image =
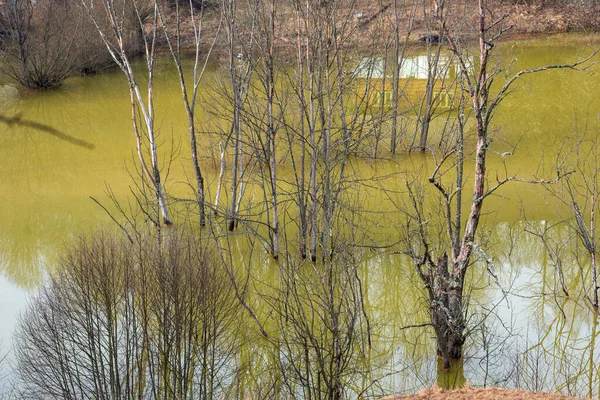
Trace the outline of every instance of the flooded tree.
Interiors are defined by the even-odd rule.
[[[401,94],[400,79],[401,70],[412,31],[416,13],[418,8],[418,1],[413,4],[408,4],[394,0],[393,3],[393,32],[392,39],[393,44],[392,79],[391,84],[392,88],[391,109],[391,116],[390,149],[392,153],[396,153],[397,148],[399,141],[401,141],[399,125],[399,111]],[[402,23],[401,18],[402,12],[406,9],[411,9],[410,14],[409,23],[404,41],[402,41],[401,32]]]
[[[239,398],[249,394],[242,375],[250,370],[252,356],[269,360],[272,373],[260,392],[267,398],[280,396],[340,400],[353,393],[352,380],[370,374],[371,334],[359,270],[361,247],[374,252],[394,245],[375,243],[395,221],[385,206],[371,206],[352,191],[376,184],[359,169],[384,165],[363,163],[354,155],[376,156],[391,117],[391,154],[399,149],[403,69],[408,43],[400,39],[400,12],[413,15],[422,4],[393,2],[394,37],[383,43],[393,60],[377,59],[378,47],[366,56],[365,97],[355,91],[361,70],[349,45],[354,31],[354,3],[295,1],[289,14],[280,14],[280,3],[270,0],[221,0],[217,30],[202,54],[201,16],[191,1],[185,23],[176,2],[175,25],[159,2],[143,3],[150,7],[127,9],[119,1],[105,0],[101,3],[84,2],[108,51],[127,77],[143,197],[136,198],[143,213],[158,227],[171,223],[157,143],[158,133],[154,116],[154,77],[158,38],[163,34],[175,65],[187,118],[187,127],[194,172],[194,203],[199,205],[200,225],[206,225],[207,189],[199,152],[198,90],[210,51],[223,29],[225,67],[221,71],[225,101],[211,93],[220,126],[220,171],[214,213],[222,215],[226,225],[212,224],[200,234],[213,235],[219,258],[216,262],[204,242],[169,229],[148,236],[135,229],[128,233],[129,242],[96,235],[74,247],[21,323],[20,369],[29,394],[36,396],[119,398],[213,398],[226,392]],[[374,197],[377,202],[399,188],[385,185],[395,179],[406,180],[407,201],[403,211],[403,252],[410,256],[428,297],[429,323],[415,324],[416,328],[433,327],[444,368],[462,357],[468,331],[469,286],[466,279],[478,257],[488,263],[480,228],[485,200],[507,182],[555,183],[498,174],[495,182],[487,170],[494,114],[520,76],[552,68],[578,68],[589,59],[512,73],[494,65],[494,50],[505,29],[502,20],[489,23],[484,0],[480,0],[477,33],[478,59],[475,63],[462,26],[456,27],[443,3],[433,3],[426,39],[424,94],[413,110],[417,148],[427,150],[435,108],[443,94],[437,92],[436,83],[445,79],[443,52],[449,46],[457,75],[457,96],[448,99],[453,110],[446,115],[445,143],[433,151],[437,164],[426,178],[428,189],[396,170],[372,177],[384,183]],[[277,52],[279,20],[292,15],[293,67],[287,66]],[[240,308],[256,324],[251,349],[236,347]],[[181,28],[190,23],[194,42],[192,68],[186,72]],[[227,157],[231,157],[228,204],[219,211],[219,201]],[[142,74],[132,62],[126,45],[139,43],[144,52]],[[377,111],[369,115],[363,105],[378,88]],[[369,83],[381,61],[381,88]],[[575,218],[587,250],[593,241]],[[298,249],[286,236],[289,232],[298,235]],[[128,37],[132,17],[138,37]],[[385,91],[391,83],[391,114]],[[467,187],[468,176],[474,180],[472,193]],[[507,81],[495,86],[506,71]],[[261,259],[260,244],[268,255]],[[100,16],[109,13],[108,25]],[[286,228],[296,224],[298,232]]]
[[[569,137],[558,157],[557,170],[568,175],[558,185],[544,185],[547,191],[555,201],[553,205],[556,221],[545,221],[541,224],[530,222],[526,231],[538,238],[542,244],[555,271],[557,292],[561,292],[566,297],[583,298],[593,311],[598,312],[600,287],[598,281],[599,266],[598,254],[599,248],[598,215],[600,204],[600,159],[597,151],[600,138],[599,133],[576,130],[577,134]]]
[[[275,0],[268,2],[258,1],[256,8],[262,40],[259,45],[259,50],[264,54],[261,58],[259,78],[263,85],[266,99],[266,143],[264,147],[264,152],[268,161],[268,174],[267,179],[270,195],[272,216],[269,233],[271,245],[271,255],[276,260],[279,255],[279,239],[280,231],[277,168],[278,163],[276,145],[278,126],[276,119],[277,114],[275,108],[280,102],[276,93],[275,78],[276,69],[275,61],[276,5]]]
[[[423,8],[424,21],[426,28],[426,34],[420,39],[425,41],[427,53],[425,70],[426,80],[422,99],[418,106],[416,127],[417,127],[419,139],[417,148],[424,152],[427,149],[431,123],[435,113],[440,98],[444,92],[440,90],[436,90],[436,86],[444,81],[447,77],[448,66],[441,59],[442,50],[444,46],[443,33],[446,29],[445,24],[447,20],[448,8],[443,1],[439,3],[430,3],[424,2],[422,6]],[[417,133],[414,134],[416,139]]]
[[[76,37],[73,33],[78,31],[82,15],[74,4],[66,2],[19,0],[9,0],[2,5],[3,34],[0,40],[1,49],[0,54],[0,71],[28,89],[39,89],[43,90],[57,88],[77,69],[76,50]]]
[[[227,117],[230,127],[225,140],[226,146],[230,143],[233,156],[231,167],[231,183],[229,205],[226,212],[228,230],[233,231],[238,227],[240,209],[245,187],[243,180],[245,176],[244,144],[246,140],[243,115],[250,88],[250,81],[254,74],[253,55],[254,55],[256,14],[250,15],[250,22],[243,18],[246,14],[240,12],[240,6],[237,0],[222,0],[221,7],[223,26],[227,47],[227,67],[230,80],[229,85],[229,100],[231,104],[231,113]]]
[[[294,171],[293,201],[298,208],[299,248],[302,257],[309,256],[314,263],[317,259],[317,252],[320,247],[322,258],[327,258],[331,253],[338,230],[336,225],[343,216],[340,211],[344,190],[351,185],[346,182],[350,167],[349,157],[365,137],[365,109],[349,100],[357,76],[347,72],[346,67],[350,62],[350,53],[344,45],[353,35],[351,24],[354,2],[347,9],[334,2],[319,5],[312,2],[294,2],[295,27],[297,36],[295,46],[294,74],[289,81],[293,88],[292,97],[298,110],[298,116],[285,116],[284,126],[289,146],[289,152]]]
[[[443,154],[428,180],[438,194],[440,213],[434,216],[426,212],[423,204],[427,193],[413,181],[405,181],[409,197],[406,216],[405,235],[405,251],[414,261],[416,271],[423,282],[427,292],[431,322],[436,334],[437,353],[444,361],[446,368],[450,368],[452,360],[462,360],[467,326],[465,289],[467,272],[472,265],[474,253],[479,253],[486,263],[489,259],[481,245],[478,234],[485,200],[507,182],[553,183],[562,178],[564,173],[551,180],[542,180],[522,178],[512,175],[490,179],[487,172],[487,157],[492,138],[490,129],[494,114],[505,99],[513,85],[521,76],[551,69],[563,68],[576,69],[586,65],[594,54],[570,64],[557,64],[531,69],[522,70],[512,74],[493,65],[493,54],[499,39],[508,28],[503,23],[504,18],[490,23],[485,1],[478,0],[479,15],[477,28],[478,64],[474,69],[467,47],[462,45],[460,31],[440,14],[444,35],[458,63],[460,71],[459,77],[462,94],[456,105],[457,109],[454,126],[456,140],[455,145]],[[467,210],[463,208],[463,199],[467,193],[466,178],[467,156],[473,150],[473,186]],[[467,140],[467,117],[469,113],[474,120],[474,135],[471,146]],[[503,72],[508,78],[496,91],[492,86]],[[440,3],[436,10],[444,10]],[[453,171],[452,177],[447,171]]]
[[[192,85],[191,94],[188,94],[188,89],[186,85],[186,74],[184,73],[181,25],[183,17],[179,2],[175,3],[175,25],[173,35],[169,31],[170,27],[166,22],[168,10],[159,10],[159,16],[162,29],[177,70],[185,109],[187,114],[191,155],[196,184],[196,194],[199,210],[199,224],[202,228],[206,223],[206,204],[205,179],[201,170],[197,146],[196,109],[201,81],[211,54],[219,35],[221,23],[219,23],[217,30],[210,34],[214,37],[204,55],[202,51],[204,8],[197,12],[194,3],[190,1],[189,8],[185,9],[189,15],[189,22],[193,31],[193,39],[194,59],[192,69]],[[201,62],[201,57],[204,57],[204,62]]]
[[[157,2],[134,3],[105,0],[98,5],[92,1],[81,0],[81,4],[87,11],[106,48],[115,62],[126,76],[129,88],[131,111],[131,116],[136,143],[136,150],[140,165],[142,181],[140,185],[142,198],[137,201],[150,204],[149,210],[158,209],[157,213],[146,213],[147,217],[158,227],[162,226],[160,218],[165,226],[172,224],[167,205],[167,201],[158,153],[157,130],[155,123],[154,96],[154,71],[159,30],[159,6]],[[132,18],[138,23],[143,33],[143,39],[146,73],[144,77],[147,81],[145,95],[141,89],[128,52],[128,44],[127,25],[132,23]],[[146,23],[150,17],[150,35],[145,35]],[[108,26],[103,25],[104,18],[108,18]],[[146,193],[148,186],[154,192],[150,194]],[[149,162],[146,157],[150,158]]]
[[[360,385],[370,373],[372,366],[368,358],[371,342],[368,319],[364,303],[364,290],[359,276],[360,254],[337,241],[338,246],[334,255],[318,266],[303,261],[297,262],[290,258],[280,263],[280,290],[273,295],[265,294],[266,301],[273,307],[274,322],[278,325],[279,336],[273,339],[274,351],[277,356],[277,371],[283,384],[290,396],[317,399],[341,400],[371,389]]]

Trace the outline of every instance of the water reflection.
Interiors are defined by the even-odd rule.
[[[393,60],[388,60],[384,58],[365,58],[360,61],[354,71],[356,79],[356,103],[361,105],[362,109],[370,113],[383,109],[390,110],[394,105],[394,84],[399,88],[398,108],[402,112],[417,111],[428,100],[433,101],[432,106],[437,113],[449,111],[453,106],[456,79],[461,73],[461,67],[452,55],[435,53],[427,55],[420,55],[412,57],[405,57],[398,60],[397,73],[393,72]],[[465,67],[472,74],[473,64],[472,57],[468,57]],[[394,81],[397,74],[398,82]]]
[[[358,394],[367,389],[370,395],[412,391],[435,382],[444,387],[459,386],[467,380],[476,386],[496,385],[597,396],[599,384],[596,315],[585,303],[581,279],[589,273],[579,267],[564,269],[570,298],[561,295],[555,267],[535,237],[521,233],[526,226],[513,224],[522,218],[521,206],[534,214],[528,215],[539,228],[554,215],[539,189],[524,185],[505,186],[488,204],[486,227],[491,231],[488,240],[499,280],[491,279],[486,266],[480,259],[471,274],[470,325],[472,329],[465,361],[444,372],[433,349],[433,329],[423,326],[428,320],[425,295],[408,258],[376,250],[364,251],[358,271],[363,284],[364,304],[371,322],[371,345],[357,351],[362,359],[355,365],[356,379],[348,383],[348,393]],[[44,271],[56,264],[58,251],[71,236],[105,220],[103,212],[88,200],[89,195],[106,201],[104,182],[109,182],[117,196],[127,196],[129,177],[124,166],[131,166],[132,141],[126,94],[119,74],[109,74],[68,82],[68,91],[41,96],[17,96],[12,87],[0,92],[2,112],[21,113],[97,144],[93,152],[79,151],[35,131],[0,127],[3,142],[0,157],[3,227],[0,237],[0,265],[6,278],[3,295],[9,305],[1,309],[3,320],[12,321],[11,312],[20,308],[25,295],[18,287],[35,287]],[[499,112],[490,157],[490,171],[524,174],[540,172],[540,153],[554,154],[560,137],[570,128],[574,104],[595,116],[600,109],[600,82],[595,77],[555,73],[524,82]],[[395,226],[402,218],[396,206],[402,199],[403,178],[420,170],[429,171],[434,162],[425,154],[393,156],[383,150],[385,160],[369,161],[354,159],[349,167],[359,183],[346,194],[366,216],[355,217],[354,226],[369,226],[363,233],[368,245],[384,247],[399,236]],[[273,366],[292,356],[288,349],[263,343],[250,321],[244,321],[244,346],[227,370],[227,380],[240,396],[251,392],[272,398],[283,379]],[[370,114],[388,111],[393,98],[388,63],[381,59],[369,59],[358,62],[356,98]],[[424,86],[431,71],[430,56],[420,55],[403,59],[399,73],[404,95],[400,100],[401,110],[406,111],[404,133],[408,136],[417,124],[409,111],[424,101]],[[182,126],[179,94],[172,90],[175,77],[165,73],[157,84],[157,92],[164,94],[156,108],[160,114],[162,141],[181,140]],[[251,287],[278,287],[278,270],[266,253],[257,249],[247,261],[246,243],[238,242],[234,256],[252,266]],[[551,48],[517,46],[506,53],[520,55],[519,66],[540,65],[571,56],[578,51],[570,46]],[[434,89],[439,95],[436,105],[439,111],[448,111],[453,100],[453,82],[458,71],[450,56],[441,55]],[[167,184],[176,187],[187,180],[184,172],[174,170]],[[509,145],[525,134],[515,154],[503,156]],[[283,162],[280,172],[282,181],[291,181],[291,168]],[[265,325],[276,328],[272,314],[265,313]],[[252,298],[253,306],[262,311],[261,299]],[[256,205],[262,202],[260,195],[248,195]],[[214,86],[202,94],[208,98],[214,95]],[[207,166],[209,178],[219,172]],[[442,116],[432,129],[447,122]],[[387,141],[385,119],[381,137]],[[289,224],[289,236],[293,236],[296,228]],[[219,71],[210,71],[218,81]],[[564,237],[566,232],[558,231],[556,237]],[[568,247],[567,253],[577,251],[576,247]]]

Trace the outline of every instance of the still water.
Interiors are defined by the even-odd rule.
[[[463,366],[439,375],[431,330],[407,327],[427,322],[425,295],[408,259],[392,252],[374,250],[363,255],[362,279],[365,286],[365,302],[372,321],[373,338],[372,362],[375,372],[357,387],[372,387],[372,393],[410,392],[438,381],[466,380],[475,385],[496,385],[598,397],[600,393],[600,351],[595,346],[598,320],[584,299],[579,267],[566,268],[565,277],[570,294],[568,298],[560,292],[552,262],[539,240],[523,231],[541,229],[561,218],[561,206],[539,185],[512,183],[505,186],[486,202],[487,255],[494,259],[495,279],[482,262],[471,270],[472,298],[478,309],[470,323],[472,330]],[[125,202],[131,197],[132,177],[136,175],[135,148],[126,82],[120,71],[110,71],[96,76],[72,78],[59,90],[46,93],[23,92],[6,83],[0,90],[0,113],[47,125],[68,135],[93,144],[93,149],[74,146],[37,129],[0,125],[0,172],[2,229],[0,233],[0,318],[2,322],[0,334],[5,352],[12,346],[11,336],[16,319],[45,277],[56,266],[59,254],[69,240],[95,226],[110,223],[106,213],[89,198],[95,198],[112,210],[108,192]],[[573,145],[573,134],[580,138],[594,136],[600,128],[600,68],[594,65],[588,73],[565,70],[545,72],[523,78],[497,112],[493,125],[494,132],[488,170],[491,177],[515,175],[527,179],[554,179],[558,155]],[[383,186],[401,185],[404,177],[419,170],[432,170],[433,159],[418,152],[391,155],[383,143],[377,160],[367,160],[359,156],[352,158],[351,171],[368,183],[356,191],[365,212],[370,214],[369,237],[381,238],[382,243],[401,234],[393,222],[400,214]],[[171,168],[166,186],[171,196],[193,198],[189,183],[193,176],[188,155],[186,119],[175,71],[166,57],[158,62],[155,88],[157,124],[163,149],[161,162]],[[574,61],[600,45],[600,39],[594,36],[572,35],[504,42],[497,62],[505,66],[514,59],[512,70]],[[200,151],[210,199],[214,199],[219,163],[219,138],[222,95],[226,74],[215,65],[205,75],[199,119]],[[268,256],[258,257],[257,282],[270,279]],[[415,139],[409,117],[405,129],[404,143]],[[568,254],[576,253],[580,244],[576,239],[564,245]],[[291,166],[282,159],[281,176],[291,176]],[[249,202],[259,203],[262,197],[248,190]],[[560,238],[570,238],[566,228],[555,235]],[[410,66],[417,69],[419,48]]]

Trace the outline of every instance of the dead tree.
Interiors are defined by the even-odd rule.
[[[400,74],[405,56],[406,51],[411,35],[415,18],[415,14],[418,7],[418,1],[415,1],[411,8],[405,41],[401,42],[401,16],[400,11],[405,11],[404,8],[408,9],[409,4],[404,4],[401,10],[397,0],[393,0],[394,13],[393,24],[394,28],[393,37],[393,47],[392,74],[391,124],[390,149],[393,155],[396,152],[398,143],[402,138],[399,137],[398,127],[400,96]]]
[[[254,74],[259,82],[259,87],[252,90],[258,106],[252,107],[251,103],[245,113],[250,128],[256,131],[252,141],[256,158],[266,167],[260,168],[261,184],[265,199],[268,236],[271,256],[275,259],[279,258],[280,214],[280,199],[278,185],[278,161],[277,149],[279,122],[284,111],[284,107],[278,93],[276,82],[277,65],[276,64],[277,56],[275,48],[276,44],[276,20],[280,15],[275,0],[256,0],[251,3],[250,11],[252,20],[256,22],[256,50],[259,55],[255,63]]]
[[[227,60],[230,79],[231,114],[229,117],[231,126],[226,143],[232,142],[233,160],[231,174],[231,197],[226,217],[229,231],[233,231],[238,227],[241,202],[244,191],[244,161],[243,157],[244,133],[243,113],[249,90],[250,80],[254,72],[253,58],[255,20],[250,20],[246,26],[241,16],[246,15],[240,11],[237,0],[221,0],[221,11],[223,15],[223,26],[227,47]]]
[[[299,122],[288,116],[284,124],[288,135],[289,151],[295,170],[294,200],[297,205],[300,216],[300,252],[302,257],[309,256],[315,263],[319,244],[322,250],[322,259],[332,254],[332,242],[336,234],[335,223],[341,194],[344,190],[348,159],[364,126],[364,113],[347,101],[354,75],[345,73],[347,59],[343,43],[353,34],[349,22],[352,18],[352,7],[342,8],[335,1],[320,5],[310,1],[294,3],[297,35],[296,52],[296,71],[293,78],[294,97],[299,107]],[[293,147],[299,141],[300,155]]]
[[[131,6],[126,2],[119,4],[113,0],[103,0],[101,4],[102,10],[98,11],[97,6],[93,1],[81,0],[107,49],[115,62],[126,76],[129,86],[133,129],[136,140],[136,148],[141,170],[142,177],[153,190],[156,203],[164,226],[172,223],[168,211],[164,186],[159,163],[157,137],[154,110],[154,66],[156,57],[157,37],[159,26],[158,21],[159,11],[157,3],[153,3],[151,15],[150,30],[149,36],[143,35],[144,50],[147,72],[147,96],[143,95],[127,51],[125,27],[129,20],[124,17]],[[144,9],[139,9],[137,3],[133,4],[133,12],[143,30],[146,13]],[[111,28],[103,29],[99,13],[107,13]],[[160,226],[159,216],[154,221],[155,225]],[[149,156],[150,162],[145,158]]]
[[[511,87],[521,76],[557,68],[582,69],[596,53],[570,64],[559,64],[518,71],[511,75],[509,71],[498,70],[491,64],[493,51],[503,33],[508,29],[503,24],[504,18],[489,24],[487,20],[485,0],[478,0],[479,15],[477,30],[477,40],[479,47],[479,66],[474,70],[466,48],[462,47],[457,32],[443,16],[439,16],[443,32],[458,62],[460,71],[460,84],[463,90],[456,117],[456,145],[443,155],[428,180],[440,196],[441,214],[434,222],[427,215],[423,206],[424,192],[418,190],[414,182],[407,182],[411,210],[407,215],[406,234],[406,251],[414,260],[416,270],[424,284],[428,294],[431,321],[436,334],[437,352],[448,368],[453,360],[462,360],[466,332],[465,279],[475,251],[480,252],[484,260],[488,259],[477,240],[485,199],[505,184],[512,181],[535,183],[555,183],[565,175],[563,173],[553,180],[526,179],[515,176],[496,177],[495,183],[488,178],[486,161],[491,141],[490,128],[494,113],[508,94]],[[469,207],[466,211],[462,206],[466,177],[465,170],[469,148],[465,148],[466,116],[468,111],[474,120],[474,159],[473,188]],[[492,83],[504,71],[507,77],[503,85],[496,91],[492,91]],[[453,178],[445,176],[448,170],[456,171]],[[437,10],[443,10],[442,2],[436,5]]]
[[[192,71],[192,90],[189,96],[187,87],[185,75],[182,63],[182,52],[181,15],[179,2],[175,3],[176,11],[175,33],[173,39],[165,20],[164,12],[160,12],[160,20],[167,43],[177,69],[184,105],[187,115],[192,162],[196,183],[196,197],[199,209],[199,224],[202,228],[206,223],[206,200],[204,178],[200,166],[197,147],[197,138],[195,113],[199,87],[209,59],[219,34],[221,23],[216,31],[211,44],[202,63],[201,61],[203,9],[196,15],[194,3],[190,0],[189,5],[189,17],[194,36],[194,61]]]
[[[543,223],[541,227],[530,222],[527,232],[537,237],[542,244],[554,268],[558,285],[565,296],[577,295],[581,293],[592,309],[598,312],[600,287],[598,283],[600,239],[597,221],[600,203],[600,161],[597,151],[600,138],[599,133],[578,132],[576,136],[567,138],[566,143],[558,159],[557,170],[563,173],[572,172],[557,185],[545,185],[546,190],[557,203],[553,205],[557,220],[552,223]],[[565,219],[565,208],[568,212]]]

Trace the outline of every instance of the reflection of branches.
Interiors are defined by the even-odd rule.
[[[95,149],[95,145],[86,141],[64,133],[53,127],[33,121],[22,119],[21,115],[10,117],[0,114],[0,123],[6,124],[10,127],[14,125],[19,126],[33,128],[33,129],[47,133],[63,141],[91,150]]]

